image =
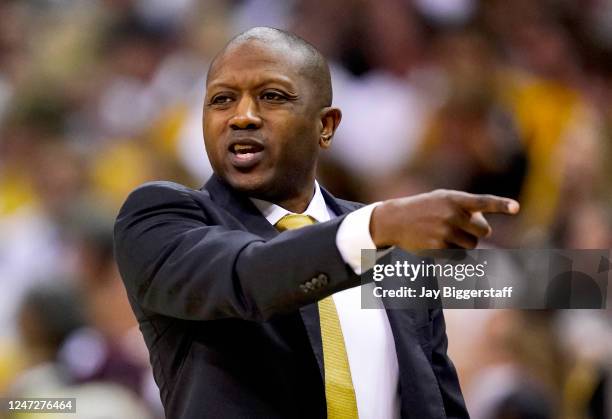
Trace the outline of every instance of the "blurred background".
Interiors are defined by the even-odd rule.
[[[161,418],[163,413],[149,368],[148,357],[112,257],[112,224],[120,205],[133,188],[148,180],[167,179],[199,189],[212,172],[203,147],[201,120],[205,74],[209,61],[231,36],[252,26],[265,25],[291,30],[310,41],[328,57],[333,71],[334,102],[345,114],[331,150],[323,156],[319,178],[338,197],[367,202],[443,188],[504,195],[518,199],[523,207],[519,218],[491,217],[495,233],[484,246],[510,248],[612,248],[612,0],[4,0],[0,1],[0,341],[0,394],[24,397],[78,397],[79,418]],[[457,367],[468,406],[473,418],[605,418],[612,407],[612,314],[607,310],[557,311],[450,310],[446,312],[451,355]]]

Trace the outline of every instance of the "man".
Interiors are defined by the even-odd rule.
[[[200,191],[167,182],[148,183],[132,193],[121,210],[115,227],[116,255],[128,294],[147,344],[168,418],[339,418],[424,418],[467,417],[456,374],[447,354],[444,323],[441,310],[360,310],[360,249],[397,246],[410,251],[448,247],[473,248],[490,229],[481,212],[515,213],[519,204],[502,198],[443,191],[364,206],[334,198],[314,181],[319,150],[328,148],[341,118],[340,110],[331,106],[332,95],[329,71],[324,58],[311,45],[291,34],[271,28],[254,28],[234,38],[213,61],[208,72],[203,122],[206,149],[215,174]]]

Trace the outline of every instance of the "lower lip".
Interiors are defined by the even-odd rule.
[[[235,167],[239,169],[249,169],[255,166],[262,160],[263,156],[263,151],[260,151],[252,153],[246,153],[240,154],[230,153],[231,164]]]

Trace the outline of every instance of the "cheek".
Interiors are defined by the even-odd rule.
[[[302,121],[298,121],[298,123],[292,124],[283,137],[286,141],[277,148],[282,151],[282,159],[289,169],[303,169],[312,165],[312,161],[316,158],[318,147],[318,140],[316,127],[313,128],[312,124],[306,124]]]
[[[210,154],[212,153],[216,154],[220,153],[220,140],[223,130],[223,124],[216,118],[209,117],[204,119],[203,128],[204,140],[207,152]]]

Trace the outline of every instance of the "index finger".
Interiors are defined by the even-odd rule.
[[[512,199],[491,195],[479,195],[462,192],[456,192],[453,196],[454,201],[469,212],[500,213],[513,215],[519,212],[520,206],[518,202]]]

